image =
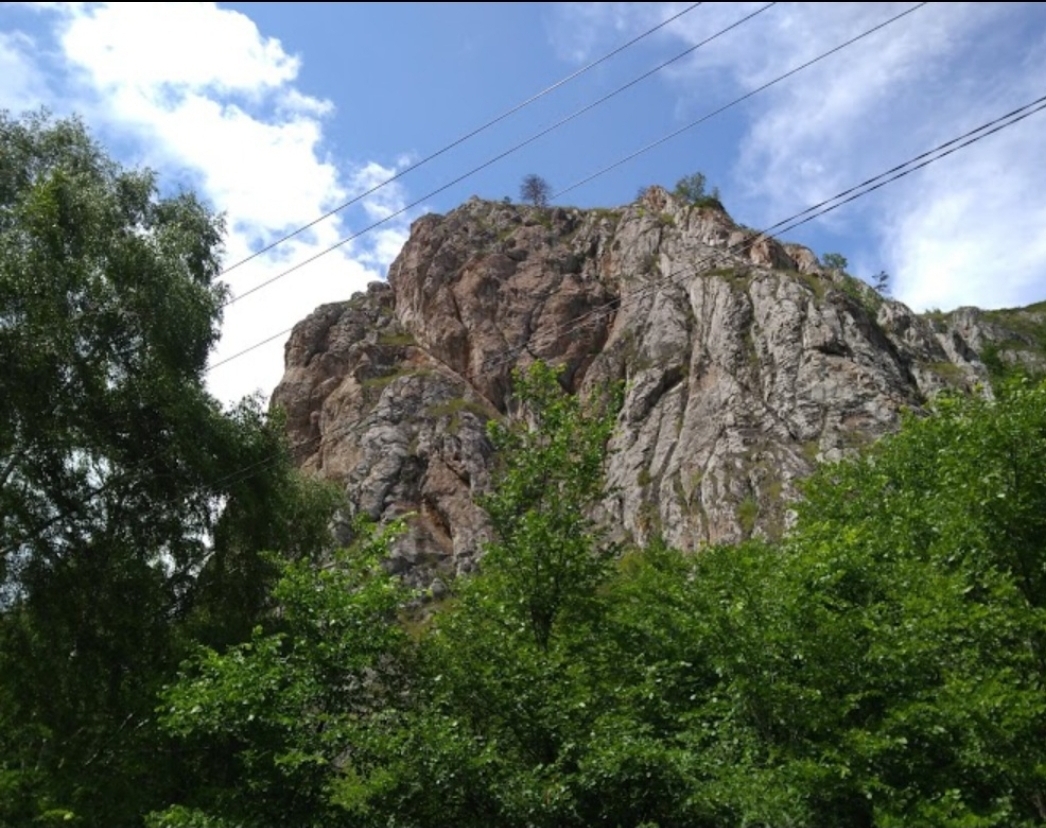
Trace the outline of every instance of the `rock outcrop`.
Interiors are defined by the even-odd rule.
[[[489,527],[474,498],[489,485],[493,456],[485,421],[505,414],[511,403],[511,372],[540,358],[564,367],[563,381],[571,392],[622,379],[628,388],[606,468],[613,495],[604,510],[620,534],[642,542],[659,533],[679,547],[779,534],[788,527],[797,482],[820,461],[836,459],[895,428],[903,408],[917,409],[943,388],[985,389],[989,374],[979,355],[991,350],[992,359],[1039,364],[1044,309],[1012,314],[964,309],[948,314],[919,315],[843,273],[823,268],[810,250],[764,237],[737,225],[717,205],[689,206],[655,186],[634,204],[614,211],[527,207],[473,199],[449,214],[421,217],[384,283],[377,283],[345,303],[323,306],[296,327],[286,347],[286,373],[272,400],[286,410],[289,433],[301,466],[345,486],[348,516],[361,511],[378,520],[410,514],[410,532],[400,540],[389,565],[418,584],[472,569]]]

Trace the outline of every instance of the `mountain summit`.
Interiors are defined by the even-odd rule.
[[[540,359],[563,367],[562,382],[572,392],[623,379],[627,388],[616,435],[608,448],[606,516],[622,538],[644,542],[657,534],[681,549],[757,536],[776,537],[788,528],[797,483],[820,462],[838,458],[896,428],[903,409],[918,410],[943,389],[989,394],[989,368],[1019,362],[1037,371],[1045,368],[1046,303],[1015,311],[961,310],[920,315],[843,272],[825,267],[809,249],[768,238],[735,223],[713,198],[692,204],[654,186],[631,205],[616,209],[536,207],[473,199],[446,215],[427,214],[416,222],[385,283],[375,283],[346,302],[322,306],[296,326],[285,348],[286,371],[272,401],[284,409],[295,456],[302,467],[345,486],[349,515],[361,512],[378,521],[413,514],[390,564],[417,584],[472,569],[489,525],[473,497],[488,486],[494,457],[485,422],[508,412],[512,371]]]

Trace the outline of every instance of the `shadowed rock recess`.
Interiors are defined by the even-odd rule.
[[[986,350],[997,364],[1019,361],[1041,370],[1046,303],[1023,310],[984,312],[970,308],[919,315],[846,274],[824,268],[808,249],[763,237],[735,223],[716,205],[694,207],[653,186],[635,203],[619,209],[538,208],[472,199],[449,214],[419,218],[386,283],[375,283],[346,302],[322,306],[296,326],[286,346],[286,370],[272,403],[285,409],[289,434],[300,467],[345,486],[347,518],[361,512],[379,521],[412,514],[389,563],[409,581],[441,588],[443,576],[472,570],[490,527],[474,499],[489,486],[493,458],[485,422],[505,414],[512,372],[539,358],[565,367],[564,381],[572,392],[622,379],[628,387],[606,467],[611,492],[604,512],[620,537],[643,542],[660,533],[670,544],[687,549],[754,536],[776,537],[788,528],[797,483],[820,461],[836,459],[897,427],[902,408],[918,409],[937,392],[950,387],[970,391],[987,386]]]

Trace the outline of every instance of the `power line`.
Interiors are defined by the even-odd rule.
[[[714,253],[702,261],[706,262],[740,252],[769,237],[770,231],[787,231],[882,187],[955,152],[1019,122],[1046,108],[1046,95],[944,143],[834,196],[776,223],[760,233],[756,233],[736,245]],[[700,260],[674,272],[654,283],[587,312],[584,316],[557,328],[556,336],[576,330],[598,311],[611,312],[623,299],[632,298],[659,289],[679,276],[695,273],[702,264]],[[226,474],[216,485],[248,475],[256,468],[262,468],[278,459],[279,454]],[[311,443],[321,443],[363,427],[362,422],[343,429],[335,429],[295,448],[300,451]],[[501,354],[484,361],[483,367],[495,367],[533,344],[529,342],[524,346],[507,349]]]
[[[754,234],[751,238],[738,243],[744,249],[780,233],[787,232],[929,165],[1026,118],[1046,108],[1046,95],[1023,106],[1013,110],[890,169]],[[675,277],[695,273],[704,266],[736,252],[728,247],[650,283],[630,294],[592,308],[579,318],[548,333],[549,337],[559,337],[580,329],[589,324],[586,320],[615,310],[625,298],[635,298],[659,289],[675,281]],[[496,359],[485,360],[482,367],[487,370],[497,368],[539,342],[530,342],[509,350]]]
[[[796,67],[736,99],[641,148],[561,190],[551,197],[556,198],[581,186],[597,178],[718,115],[799,72],[809,67],[927,5],[927,2],[921,2],[847,41]]]
[[[206,374],[217,368],[243,356],[259,348],[285,336],[293,331],[294,325],[251,345],[244,349],[230,356],[209,365],[203,372]]]
[[[922,2],[898,14],[804,63],[791,69],[772,80],[701,117],[681,128],[571,185],[556,195],[559,195],[579,187],[680,134],[685,131],[707,121],[737,104],[761,92],[851,45],[925,6],[927,2]],[[371,225],[358,233],[343,240],[264,282],[228,303],[229,304],[278,280],[323,256],[394,217],[397,213]],[[294,331],[292,326],[212,364],[206,369],[208,373]],[[683,54],[688,54],[710,40],[743,23],[755,15],[767,10],[773,4],[769,4],[696,45]],[[446,189],[481,168],[480,167],[440,188],[436,193]],[[398,212],[402,213],[435,194],[431,193]],[[482,165],[487,166],[515,150],[513,149]],[[545,134],[543,131],[517,147]],[[586,110],[580,110],[571,117]],[[598,101],[587,108],[597,105]],[[658,68],[663,68],[669,61]],[[671,60],[679,59],[678,55]],[[554,128],[554,124],[546,132]]]
[[[776,1],[767,4],[737,21],[615,89],[605,95],[551,124],[453,179],[418,199],[339,241],[334,244],[236,296],[228,300],[222,307],[227,307],[283,278],[414,208],[420,205],[428,199],[439,194],[567,124],[690,54],[776,5]]]
[[[266,253],[330,217],[405,176],[522,110],[535,102],[607,61],[702,5],[701,1],[690,5],[647,30],[506,110],[418,161],[406,167],[362,193],[328,211],[310,222],[279,238],[264,247],[224,268],[220,275],[224,275]]]
[[[702,1],[691,4],[635,37],[542,90],[400,172],[348,201],[245,258],[224,269],[220,275],[224,275],[259,256],[425,164],[523,109],[548,94],[598,66],[702,5]],[[223,303],[223,308],[312,262],[416,206],[424,200],[444,190],[570,121],[685,56],[775,4],[771,2],[762,8],[642,75],[593,103],[585,107],[451,182],[325,250],[242,294]],[[290,332],[292,328],[275,334],[229,357],[206,367],[205,373],[280,338]]]
[[[550,85],[424,158],[321,216],[224,269],[218,276],[223,276],[357,202],[440,156],[525,108],[536,101],[600,65],[702,5],[702,2],[695,2],[650,28]],[[608,95],[469,173],[458,178],[420,200],[375,223],[328,249],[269,280],[221,304],[223,308],[275,281],[414,207],[426,198],[438,193],[543,135],[694,51],[701,46],[774,5],[770,4],[738,22],[654,68]],[[269,343],[290,332],[292,328],[280,332],[252,345],[240,352],[207,367],[205,373]]]
[[[772,238],[771,231],[787,231],[825,214],[910,174],[1046,109],[1046,95],[1039,98],[913,157],[904,162],[844,190],[832,197],[796,213],[720,251],[716,251],[637,290],[592,308],[581,316],[544,334],[548,338],[557,338],[593,324],[599,316],[613,312],[627,300],[632,300],[672,284],[681,276],[698,274],[703,267],[732,256],[737,256],[761,241]],[[333,440],[355,432],[361,432],[367,427],[364,420],[337,428],[292,447],[292,452],[314,451]],[[481,370],[491,370],[504,366],[526,350],[540,343],[540,339],[506,349],[500,354],[489,357],[481,365]],[[278,460],[281,455],[273,455],[230,473],[217,482],[215,486],[237,481]]]
[[[1046,108],[1046,95],[1009,112],[843,191],[832,197],[788,217],[722,251],[717,251],[638,290],[591,309],[578,318],[547,333],[558,337],[594,323],[597,313],[610,313],[628,299],[632,299],[671,284],[679,276],[697,273],[702,266],[749,249],[761,240],[772,238],[770,230],[787,231],[865,195],[1023,120]],[[282,455],[282,451],[224,475],[212,484],[215,489],[239,481],[278,461]],[[323,443],[365,428],[365,422],[357,422],[313,438],[290,449],[299,452],[315,444],[313,450],[320,448]],[[500,367],[536,343],[528,342],[483,361],[483,369]],[[52,524],[57,517],[35,528],[30,536],[37,536]],[[17,544],[30,542],[31,537],[24,537]],[[108,484],[103,484],[95,496],[103,492]]]

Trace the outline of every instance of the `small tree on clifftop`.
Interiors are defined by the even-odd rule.
[[[520,190],[520,194],[521,200],[534,206],[541,207],[547,206],[551,188],[550,184],[543,178],[535,174],[529,174],[523,178]]]
[[[693,205],[703,206],[720,202],[720,193],[718,187],[713,187],[710,193],[706,191],[707,179],[703,173],[696,172],[688,176],[684,176],[677,182],[673,193],[676,197]]]
[[[874,280],[872,285],[875,291],[882,296],[888,296],[891,290],[890,283],[890,275],[884,270],[881,271],[873,277]]]
[[[822,259],[823,265],[829,269],[845,271],[848,266],[848,260],[842,254],[831,252],[823,254]]]

